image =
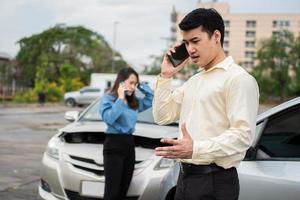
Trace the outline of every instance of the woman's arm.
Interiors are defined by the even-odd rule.
[[[148,86],[148,84],[143,83],[139,85],[138,88],[145,96],[144,98],[138,98],[139,103],[138,112],[141,112],[151,107],[152,105],[153,97],[153,93],[152,89]]]
[[[125,106],[125,103],[123,99],[118,99],[115,101],[113,101],[113,99],[107,95],[104,95],[100,100],[100,110],[99,110],[103,120],[105,122],[108,124],[112,125],[120,116],[124,110]]]

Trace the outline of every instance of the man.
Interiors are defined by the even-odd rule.
[[[161,66],[161,72],[158,78],[154,95],[153,110],[154,119],[159,124],[168,124],[179,120],[180,130],[178,139],[165,138],[160,141],[172,146],[156,147],[156,155],[168,158],[177,159],[180,163],[180,171],[176,190],[175,199],[196,200],[204,199],[225,200],[238,199],[239,193],[239,182],[236,168],[244,156],[252,141],[255,130],[255,124],[259,101],[259,93],[257,84],[254,78],[241,67],[234,63],[233,57],[226,57],[222,47],[224,38],[224,23],[222,18],[216,10],[199,8],[186,15],[179,25],[183,35],[183,39],[191,60],[195,64],[202,70],[193,76],[179,88],[171,93],[171,78],[186,65],[188,59],[176,68],[173,67],[166,54]],[[166,53],[169,55],[176,50],[172,48]]]

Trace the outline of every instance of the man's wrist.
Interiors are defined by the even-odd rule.
[[[174,76],[172,75],[167,75],[163,73],[160,73],[160,77],[165,78],[172,78]]]

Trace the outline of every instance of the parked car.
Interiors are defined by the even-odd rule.
[[[257,119],[257,126],[254,140],[248,151],[246,156],[237,169],[240,181],[240,200],[288,200],[298,200],[300,197],[300,97],[298,97],[271,109],[259,115]],[[176,186],[179,169],[178,163],[176,163],[165,176],[162,183],[160,191],[160,199],[163,200],[173,199],[176,190]]]
[[[300,195],[300,120],[300,97],[292,100],[271,109],[258,116],[256,134],[253,142],[247,153],[246,157],[238,168],[241,188],[240,195],[240,200],[259,199],[281,199],[290,200],[297,199]],[[97,100],[79,115],[77,111],[70,111],[65,114],[66,119],[75,121],[62,129],[54,136],[50,140],[43,157],[39,193],[44,199],[98,199],[103,196],[104,180],[103,172],[102,145],[104,137],[105,124],[100,119]],[[133,179],[128,194],[128,198],[135,199],[173,199],[179,170],[179,165],[170,160],[154,156],[154,148],[159,145],[159,137],[176,137],[178,128],[170,126],[158,126],[153,124],[151,110],[140,114],[135,133],[136,147],[136,164]]]
[[[104,173],[102,152],[105,135],[106,125],[101,119],[99,113],[99,100],[96,100],[80,114],[76,111],[68,111],[65,115],[66,119],[74,122],[59,130],[57,134],[52,137],[48,143],[47,147],[42,159],[41,178],[39,186],[39,193],[42,198],[48,200],[54,200],[69,199],[74,200],[79,199],[83,200],[102,199],[104,191]],[[155,124],[154,125],[151,108],[139,114],[138,120],[134,134],[136,154],[135,169],[128,193],[128,199],[135,200],[158,200],[161,180],[175,161],[155,156],[154,152],[154,148],[160,145],[160,138],[165,137],[177,137],[178,133],[178,124],[166,126],[159,126]]]
[[[100,88],[95,87],[91,87],[87,86],[82,88],[78,91],[74,91],[65,93],[64,96],[64,101],[66,105],[70,107],[74,107],[77,105],[81,106],[83,105],[87,105],[91,103],[96,99],[103,94],[104,90],[103,92]]]

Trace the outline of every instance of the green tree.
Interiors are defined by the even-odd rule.
[[[80,26],[68,27],[64,25],[57,25],[46,30],[41,33],[20,39],[18,42],[20,46],[20,50],[17,55],[17,59],[19,66],[18,70],[22,73],[24,78],[28,79],[34,82],[38,68],[44,68],[48,81],[58,83],[61,75],[60,67],[65,64],[69,64],[75,67],[81,80],[82,80],[87,84],[90,77],[90,73],[95,72],[111,72],[111,67],[112,49],[102,36],[97,33]],[[117,51],[115,55],[120,58],[116,65],[116,70],[128,65]]]
[[[261,95],[266,98],[279,96],[281,102],[290,95],[291,80],[290,73],[293,69],[293,63],[291,58],[291,54],[293,49],[294,41],[294,37],[292,33],[286,30],[282,30],[272,36],[271,38],[261,41],[260,47],[257,54],[258,65],[254,68],[253,74],[256,78],[260,86]]]
[[[84,83],[79,78],[77,69],[73,66],[69,64],[62,64],[60,68],[60,73],[61,75],[60,82],[62,89],[63,92],[74,91],[79,89],[84,86]]]
[[[299,35],[296,39],[292,48],[290,56],[291,58],[293,70],[294,73],[293,74],[291,88],[292,94],[295,96],[300,96],[300,37]]]
[[[163,59],[163,55],[158,55],[160,56],[155,55],[151,55],[150,58],[152,61],[150,65],[146,65],[146,67],[144,69],[143,74],[152,75],[156,75],[160,73],[161,69],[161,64]]]

